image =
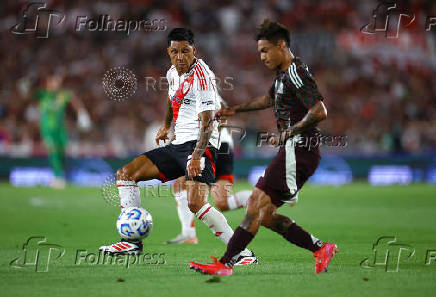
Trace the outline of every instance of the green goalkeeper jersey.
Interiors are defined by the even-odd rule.
[[[66,142],[65,113],[67,105],[70,103],[72,95],[71,92],[63,90],[52,91],[46,90],[40,90],[35,92],[35,97],[39,100],[40,120],[40,125],[41,133],[44,138],[53,138],[64,143]]]

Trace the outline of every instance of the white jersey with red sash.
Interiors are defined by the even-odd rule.
[[[216,85],[214,73],[209,68],[201,58],[196,60],[188,72],[179,76],[175,67],[173,66],[169,69],[166,76],[168,81],[169,87],[168,95],[171,101],[173,112],[173,120],[175,127],[175,138],[172,143],[175,144],[182,144],[188,141],[197,140],[199,133],[200,124],[198,114],[204,111],[210,110],[214,113],[220,109],[220,97]],[[214,127],[213,132],[209,141],[215,148],[218,148],[219,135],[218,128],[218,121],[213,122]]]

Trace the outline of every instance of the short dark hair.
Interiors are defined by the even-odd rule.
[[[168,47],[171,45],[171,41],[188,41],[190,45],[194,45],[194,35],[192,31],[190,29],[186,28],[173,28],[168,35],[167,39],[167,43]]]
[[[284,40],[287,46],[290,47],[290,33],[288,29],[283,25],[277,22],[273,22],[268,19],[264,19],[263,23],[257,28],[255,38],[256,41],[261,40],[267,40],[275,44],[280,40]]]

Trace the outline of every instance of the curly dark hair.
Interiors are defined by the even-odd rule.
[[[261,25],[256,29],[255,39],[256,41],[261,40],[267,40],[275,44],[280,40],[284,40],[287,46],[290,47],[290,33],[288,29],[283,25],[277,22],[273,22],[266,18]]]

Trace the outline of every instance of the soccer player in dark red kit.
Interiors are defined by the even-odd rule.
[[[280,139],[270,138],[270,142],[275,145],[280,144],[280,149],[267,168],[263,177],[259,179],[248,201],[246,215],[240,226],[236,229],[228,244],[225,254],[219,261],[214,257],[214,263],[190,263],[190,268],[212,275],[232,275],[233,265],[232,258],[247,246],[253,239],[261,225],[268,228],[284,237],[287,241],[312,252],[315,259],[315,273],[325,272],[332,258],[337,251],[337,245],[321,241],[306,231],[289,218],[276,213],[277,208],[297,195],[299,191],[310,176],[314,173],[320,162],[320,153],[318,145],[314,148],[304,145],[305,141],[318,135],[317,124],[327,118],[327,112],[316,84],[306,65],[290,51],[290,35],[289,30],[279,23],[265,20],[258,29],[256,36],[258,50],[262,61],[270,69],[277,72],[271,88],[269,94],[255,98],[245,103],[229,108],[223,108],[216,115],[230,116],[240,112],[265,109],[272,107],[277,119],[277,127],[281,135]]]

